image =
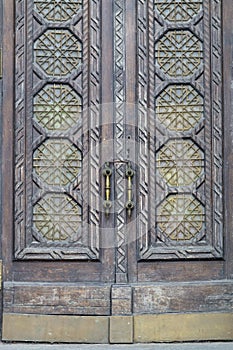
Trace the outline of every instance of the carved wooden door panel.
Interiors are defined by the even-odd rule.
[[[159,0],[157,1],[138,1],[135,7],[125,5],[123,1],[116,1],[116,12],[121,7],[121,15],[116,15],[115,37],[116,73],[120,62],[126,65],[126,81],[118,75],[115,84],[116,108],[116,137],[120,125],[127,124],[125,132],[125,143],[116,141],[116,154],[120,148],[125,149],[125,156],[135,164],[134,169],[136,174],[134,184],[136,205],[130,231],[137,232],[137,253],[138,263],[137,278],[132,272],[132,280],[164,280],[168,278],[179,279],[183,276],[176,273],[177,267],[182,270],[182,263],[186,269],[190,266],[190,279],[193,279],[193,267],[205,266],[205,270],[196,268],[201,274],[206,273],[205,279],[211,276],[211,270],[221,266],[220,260],[223,256],[223,182],[222,165],[223,155],[222,150],[223,142],[222,131],[222,80],[221,1],[213,1],[209,7],[209,1],[192,1],[188,3]],[[126,109],[122,112],[120,101],[126,101]],[[116,185],[119,195],[127,191]],[[123,33],[125,27],[126,34],[126,48],[123,47],[124,38]],[[130,14],[135,13],[136,23],[130,18]],[[117,217],[120,222],[125,222],[120,213]],[[134,33],[133,26],[137,29],[137,41]],[[121,173],[119,177],[121,183],[123,177]],[[203,262],[191,262],[198,259]],[[118,21],[122,26],[120,32]],[[204,261],[214,259],[211,263]],[[116,225],[120,232],[120,225]]]
[[[109,57],[103,58],[101,25],[105,25],[103,20],[100,0],[43,1],[39,0],[12,0],[4,2],[5,29],[4,72],[3,81],[5,85],[4,106],[4,151],[6,156],[4,166],[5,182],[5,212],[3,221],[4,271],[4,313],[20,313],[106,315],[110,314],[110,285],[102,283],[114,281],[113,247],[103,251],[104,235],[100,232],[105,220],[101,216],[101,160],[104,156],[100,146],[101,134],[101,121],[104,117],[104,111],[101,115],[101,99],[106,99],[105,89],[109,89],[103,81],[112,81],[106,73],[101,73],[102,65],[107,65]],[[85,282],[91,282],[94,284],[86,287]],[[13,212],[13,220],[8,218]]]
[[[115,23],[114,28],[115,80],[114,85],[115,107],[115,159],[130,161],[134,174],[132,178],[133,198],[134,205],[131,214],[127,214],[126,205],[128,197],[127,165],[116,164],[116,282],[120,284],[127,282],[136,284],[131,285],[132,310],[133,314],[175,312],[228,310],[227,303],[220,306],[221,282],[225,289],[232,288],[228,282],[222,282],[230,275],[231,261],[228,253],[232,243],[229,234],[229,222],[222,209],[230,205],[223,189],[223,183],[229,186],[229,175],[226,165],[230,153],[227,145],[229,133],[223,129],[230,123],[223,111],[225,101],[225,110],[229,110],[229,100],[223,100],[223,77],[229,68],[227,64],[230,51],[228,32],[229,18],[225,11],[232,9],[232,4],[218,0],[211,1],[207,0],[181,1],[153,0],[123,1],[119,0],[114,2]],[[191,286],[181,284],[193,281]],[[205,300],[204,305],[199,303],[201,299]],[[158,282],[164,283],[158,288]]]
[[[233,227],[229,213],[231,208],[232,174],[230,170],[232,139],[230,115],[229,70],[231,20],[229,8],[233,10],[230,0],[197,0],[183,1],[153,0],[4,0],[3,123],[3,279],[3,339],[8,340],[22,340],[107,342],[116,315],[133,316],[135,341],[159,340],[147,337],[136,315],[147,314],[201,312],[228,312],[227,301],[232,300],[232,238],[229,233]],[[55,325],[63,325],[61,336],[58,328],[50,332],[42,322],[50,322],[50,318],[37,318],[46,315],[61,315],[53,320]],[[76,333],[76,322],[80,322],[81,328],[92,322],[92,334]],[[101,318],[71,321],[73,315],[83,316],[94,315]],[[12,329],[21,322],[29,328],[13,333]],[[41,335],[36,334],[32,324],[46,331]],[[64,319],[70,327],[70,333],[64,330]]]
[[[137,86],[139,98],[138,119],[138,154],[137,161],[140,172],[138,183],[139,198],[144,198],[139,206],[138,229],[138,255],[142,263],[138,270],[138,278],[148,280],[158,278],[164,280],[169,275],[173,280],[182,279],[182,264],[186,270],[186,279],[194,279],[193,273],[195,269],[195,278],[211,278],[212,270],[221,272],[221,264],[218,260],[223,258],[223,186],[222,162],[223,158],[222,147],[222,80],[221,1],[193,1],[187,3],[160,1],[139,2],[137,7],[139,35],[137,44]],[[156,270],[150,270],[151,265],[157,266]],[[205,261],[212,258],[211,263]],[[199,262],[192,262],[195,258]]]

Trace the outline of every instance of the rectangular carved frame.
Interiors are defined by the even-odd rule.
[[[223,191],[222,168],[222,69],[222,0],[203,0],[203,8],[198,20],[203,22],[203,24],[198,23],[197,28],[192,24],[169,24],[156,17],[153,0],[139,0],[137,13],[138,33],[137,49],[138,55],[138,91],[139,97],[138,108],[139,152],[138,161],[140,172],[139,184],[141,200],[138,219],[139,242],[138,247],[139,260],[208,259],[223,258]],[[204,242],[198,242],[190,244],[179,243],[171,245],[158,242],[156,224],[157,220],[156,207],[168,194],[167,190],[162,187],[156,172],[155,151],[160,145],[158,140],[155,146],[154,140],[158,135],[158,128],[156,124],[155,107],[155,98],[166,85],[172,83],[171,79],[164,77],[160,81],[155,64],[155,43],[167,30],[172,29],[187,29],[197,34],[204,47],[204,78],[201,84],[197,83],[194,77],[190,82],[194,87],[198,87],[204,97],[205,131],[204,139],[205,155],[205,188],[204,193],[195,193],[205,204],[206,238]],[[178,82],[187,84],[188,80],[182,79]],[[149,135],[149,130],[156,130],[155,132]]]
[[[99,260],[99,254],[99,169],[100,151],[99,146],[100,126],[100,65],[101,55],[100,51],[101,43],[100,31],[101,13],[100,0],[83,0],[83,7],[83,67],[82,97],[83,101],[83,121],[82,130],[83,142],[86,146],[83,150],[83,179],[82,190],[86,197],[83,203],[82,244],[78,244],[71,247],[67,246],[46,245],[33,241],[32,230],[32,207],[33,203],[32,184],[33,180],[32,175],[32,99],[33,89],[32,82],[33,60],[33,42],[36,32],[33,28],[33,1],[23,0],[15,0],[15,131],[15,159],[14,224],[14,259],[44,259],[55,260],[64,259]],[[89,203],[95,203],[94,207],[89,206]]]

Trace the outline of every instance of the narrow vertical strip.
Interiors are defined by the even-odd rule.
[[[115,130],[115,146],[114,155],[117,160],[125,160],[125,137],[124,133],[125,121],[125,98],[126,94],[125,87],[125,67],[126,63],[125,40],[125,0],[115,0],[114,3],[114,76],[115,116],[114,124]],[[116,171],[116,216],[116,280],[118,283],[123,282],[127,282],[127,261],[125,227],[125,192],[126,194],[125,182],[124,165],[120,163],[115,165]]]

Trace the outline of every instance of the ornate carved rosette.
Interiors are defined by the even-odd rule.
[[[196,127],[203,118],[204,113],[203,98],[192,86],[188,85],[170,85],[161,92],[156,101],[156,115],[159,121],[164,127],[170,131],[179,132],[184,132],[189,131]]]
[[[157,153],[157,167],[159,171],[160,175],[167,184],[172,187],[178,187],[192,185],[198,180],[203,172],[204,166],[204,154],[196,144],[189,140],[176,139],[170,140],[164,145],[161,148]]]
[[[203,60],[203,50],[201,42],[193,33],[188,30],[170,30],[157,42],[156,49],[156,61],[158,64],[161,71],[169,77],[174,78],[183,78],[192,76],[194,72],[201,68]]]
[[[191,240],[201,233],[203,228],[204,222],[204,209],[200,202],[196,200],[193,196],[185,194],[180,195],[170,195],[163,201],[159,207],[158,212],[158,218],[157,220],[160,239],[163,241],[165,240],[180,241],[180,240],[185,241]]]
[[[58,131],[63,132],[70,129],[72,127],[81,122],[82,110],[82,100],[80,96],[68,85],[60,84],[48,84],[36,94],[33,105],[34,107],[34,111],[33,116],[38,124],[48,132],[53,132]]]
[[[34,45],[34,61],[41,70],[48,76],[55,77],[59,77],[66,76],[70,74],[75,71],[82,61],[82,45],[79,39],[76,38],[69,30],[63,29],[55,29],[51,30],[48,30],[37,39]]]
[[[75,242],[79,240],[81,241],[81,233],[80,229],[81,219],[81,207],[72,199],[68,196],[64,194],[46,194],[42,199],[38,201],[34,208],[34,225],[35,229],[38,233],[38,239],[43,239],[46,241],[54,241],[59,242],[63,241],[70,242]]]
[[[36,174],[42,181],[51,186],[58,186],[62,187],[72,183],[77,177],[81,173],[82,159],[81,161],[82,156],[80,151],[69,141],[64,139],[48,139],[39,146],[35,151],[33,157],[33,166]]]

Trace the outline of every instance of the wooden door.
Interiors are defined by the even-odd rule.
[[[102,18],[100,1],[58,1],[4,1],[5,37],[4,83],[5,95],[3,108],[4,120],[5,159],[4,172],[6,176],[5,191],[4,238],[4,312],[10,313],[108,315],[110,311],[110,282],[114,282],[114,262],[113,245],[108,249],[103,249],[105,236],[101,233],[105,217],[101,215],[101,181],[102,176],[101,163],[103,155],[100,145],[102,135],[101,120],[104,116],[101,110],[101,101],[109,97],[105,92],[108,87],[105,82],[110,77],[108,72],[102,72],[102,65],[106,66],[111,58],[103,55],[101,30]],[[87,282],[93,283],[86,287]],[[107,46],[107,40],[103,45]]]
[[[233,329],[228,327],[233,315],[229,311],[229,305],[232,301],[231,216],[231,147],[232,143],[230,99],[231,16],[232,6],[229,0],[195,0],[187,2],[160,0],[101,0],[46,1],[8,0],[3,2],[4,31],[3,44],[3,218],[3,339],[20,341],[103,342],[123,342],[228,339],[233,339]],[[188,324],[186,328],[175,332],[177,322]]]

